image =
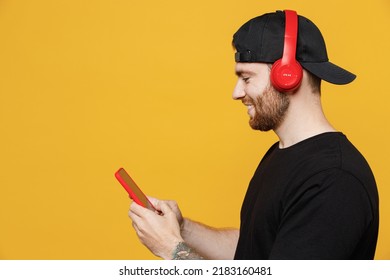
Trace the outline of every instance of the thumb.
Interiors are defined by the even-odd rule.
[[[172,210],[168,203],[167,203],[164,201],[159,201],[159,207],[162,213],[165,215],[172,213]]]

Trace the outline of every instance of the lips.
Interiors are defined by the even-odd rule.
[[[249,107],[253,107],[253,104],[251,103],[244,103],[243,101],[243,105],[249,108]]]
[[[243,102],[244,106],[246,106],[248,111],[247,111],[250,116],[253,114],[251,114],[254,109],[254,105],[250,103],[244,103]]]

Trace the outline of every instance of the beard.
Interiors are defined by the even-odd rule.
[[[268,86],[261,95],[254,99],[248,96],[245,96],[243,102],[253,104],[255,112],[254,115],[250,117],[249,123],[252,129],[256,130],[265,131],[273,130],[279,127],[284,118],[289,106],[290,101],[289,100],[288,95],[277,91],[274,87]]]

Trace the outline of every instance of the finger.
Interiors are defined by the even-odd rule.
[[[142,232],[137,224],[138,223],[133,222],[132,225],[137,234],[138,235],[142,234]]]
[[[163,200],[160,200],[151,198],[150,201],[153,206],[157,211],[161,212],[160,202],[161,203],[163,202]]]
[[[159,205],[161,201],[162,201],[164,200],[160,200],[156,198],[148,196],[148,199],[150,202],[154,207],[157,211],[161,212],[160,206]],[[160,212],[159,214],[161,214]]]
[[[144,244],[144,235],[141,230],[140,230],[136,224],[133,224],[133,227],[138,237],[142,244]]]
[[[160,204],[161,211],[162,211],[164,215],[168,215],[172,213],[173,213],[172,209],[168,203],[164,201],[161,201]]]
[[[142,219],[141,217],[137,215],[132,212],[129,212],[129,218],[134,222],[132,223],[136,223],[138,222]]]
[[[139,232],[139,229],[136,223],[134,222],[132,222],[132,225],[138,236]]]
[[[148,219],[147,215],[140,215],[139,213],[135,212],[131,209],[128,213],[130,219],[140,227],[138,228],[142,228],[142,226],[144,223],[144,221],[148,220]],[[141,208],[143,208],[142,205]]]
[[[145,226],[145,221],[141,218],[135,215],[132,218],[132,225],[133,227],[136,231],[137,235],[144,234],[142,233],[146,231],[144,230],[143,230]]]
[[[135,214],[135,213],[130,210],[129,209],[128,214],[129,218],[133,220],[133,217],[138,215]]]
[[[159,199],[155,198],[156,197],[147,196],[148,199],[153,205],[158,203]]]
[[[150,210],[136,203],[132,203],[130,206],[130,212],[134,213],[134,214],[139,216],[141,217],[145,216],[145,212],[146,214]]]
[[[177,202],[173,200],[169,200],[165,202],[167,202],[167,203],[170,207],[172,209],[178,208],[177,203]]]

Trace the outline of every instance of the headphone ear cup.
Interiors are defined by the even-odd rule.
[[[270,78],[271,82],[275,89],[281,92],[287,92],[292,91],[296,89],[300,86],[302,79],[303,73],[301,65],[295,60],[288,64],[283,64],[282,59],[278,59],[273,65],[271,69]]]

